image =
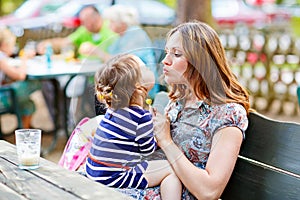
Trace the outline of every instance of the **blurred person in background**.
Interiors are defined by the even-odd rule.
[[[45,54],[46,46],[50,43],[55,51],[61,50],[65,47],[72,45],[81,52],[82,44],[100,45],[100,47],[103,51],[107,51],[107,49],[112,43],[118,37],[116,33],[110,29],[109,22],[108,20],[104,20],[98,10],[93,6],[90,5],[83,8],[80,12],[79,16],[81,25],[76,31],[65,37],[59,38],[53,38],[44,40],[40,42],[37,46],[37,50],[39,54]],[[64,111],[65,113],[64,107],[60,107],[60,116],[61,120],[55,119],[53,107],[54,107],[55,98],[53,94],[55,89],[53,84],[49,81],[44,81],[42,87],[42,91],[44,96],[51,116],[53,121],[57,121],[62,122],[64,117]],[[62,77],[57,81],[60,83],[60,87],[64,89],[66,82],[66,77]],[[63,89],[60,89],[58,96],[63,96]],[[84,58],[83,56],[79,55],[79,58]]]
[[[104,62],[105,62],[115,55],[123,53],[131,53],[139,57],[154,74],[156,78],[156,83],[158,80],[158,75],[156,67],[156,61],[153,49],[152,41],[148,35],[141,27],[139,21],[139,17],[138,13],[136,9],[132,7],[123,5],[114,5],[106,9],[105,9],[102,15],[104,19],[108,19],[110,22],[110,26],[113,31],[119,35],[115,42],[109,46],[107,52],[103,51],[102,45],[98,46],[94,45],[90,43],[84,43],[80,49],[79,48],[79,53],[85,55],[97,56]],[[105,114],[105,106],[98,102],[95,97],[96,109],[96,114]],[[159,84],[155,84],[154,88],[149,92],[149,96],[153,99],[160,88]]]
[[[21,62],[19,66],[15,66],[10,63],[10,57],[14,52],[14,48],[16,44],[16,37],[10,30],[5,28],[1,28],[0,31],[0,87],[7,83],[11,83],[11,85],[15,91],[17,98],[19,109],[22,119],[23,128],[31,128],[31,123],[32,115],[35,111],[35,106],[34,102],[30,98],[30,94],[39,89],[40,89],[40,83],[36,81],[25,81],[26,77],[27,65],[27,59],[33,57],[35,54],[35,52],[24,51],[20,56]],[[1,106],[8,107],[13,102],[9,102],[5,95],[0,95],[1,99]]]
[[[81,25],[76,31],[65,37],[59,38],[53,38],[44,40],[39,43],[37,47],[38,53],[44,54],[46,46],[50,43],[54,49],[58,49],[59,50],[66,46],[73,45],[80,50],[82,43],[89,43],[95,45],[100,45],[100,47],[103,51],[107,51],[107,48],[115,41],[108,38],[112,38],[116,39],[116,34],[111,30],[109,25],[109,21],[103,19],[101,15],[97,9],[93,6],[85,6],[80,12],[79,16]]]

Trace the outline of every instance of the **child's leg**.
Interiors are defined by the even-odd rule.
[[[149,161],[149,165],[145,173],[145,176],[148,182],[149,187],[151,187],[156,186],[160,184],[160,190],[162,199],[165,200],[169,199],[172,200],[181,199],[182,189],[182,185],[180,181],[176,175],[167,160],[156,160],[154,161]]]
[[[31,128],[31,123],[32,115],[24,115],[26,116],[22,116],[22,122],[23,128],[27,129]]]

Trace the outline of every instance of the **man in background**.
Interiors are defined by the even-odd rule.
[[[51,45],[55,51],[59,51],[66,47],[71,45],[75,47],[78,51],[87,43],[91,44],[96,45],[100,48],[106,53],[108,48],[118,37],[118,35],[110,29],[109,21],[103,19],[101,15],[98,11],[94,6],[89,5],[83,8],[80,12],[79,16],[81,25],[76,31],[65,37],[53,38],[44,40],[38,43],[37,48],[37,52],[40,54],[45,54],[47,45]],[[62,101],[60,101],[59,107],[58,114],[59,119],[55,119],[55,97],[57,97],[61,100],[64,94],[65,83],[69,80],[70,76],[64,76],[56,79],[59,85],[59,89],[58,94],[55,95],[55,86],[52,81],[43,81],[42,86],[42,92],[44,96],[49,112],[54,123],[57,122],[61,123],[65,121],[65,113],[69,111],[66,110]],[[58,124],[61,128],[65,124]],[[79,59],[85,56],[79,55]]]

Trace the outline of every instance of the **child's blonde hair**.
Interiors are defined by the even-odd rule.
[[[15,42],[16,38],[16,36],[7,28],[0,28],[0,46],[5,42]]]
[[[103,68],[98,71],[95,76],[95,90],[98,100],[106,103],[110,108],[117,109],[129,106],[131,104],[135,103],[140,96],[145,100],[147,93],[147,89],[140,85],[141,79],[141,72],[139,64],[136,59],[134,55],[127,54],[123,54],[114,57],[104,64]]]

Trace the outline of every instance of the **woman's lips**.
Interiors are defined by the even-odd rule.
[[[168,72],[168,70],[164,68],[163,71],[164,74],[167,74]]]

